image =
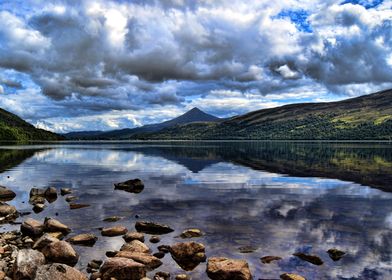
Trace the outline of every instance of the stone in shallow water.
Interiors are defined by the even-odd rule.
[[[45,229],[45,231],[50,232],[61,232],[65,234],[67,234],[72,231],[71,230],[70,228],[59,221],[55,219],[51,218],[46,218],[44,223]]]
[[[36,203],[35,205],[34,203],[33,209],[34,213],[39,213],[43,211],[46,207],[46,205],[42,203]]]
[[[135,227],[138,232],[143,232],[149,234],[166,234],[174,231],[172,228],[167,225],[157,223],[148,221],[138,221],[137,223],[136,221]]]
[[[266,256],[261,258],[261,262],[265,264],[268,264],[274,261],[278,261],[282,259],[281,257],[275,256]]]
[[[61,263],[73,266],[78,262],[79,257],[75,250],[73,248],[68,242],[62,241],[56,241],[58,242],[53,242],[44,248],[43,247],[42,253],[45,255],[46,259],[52,262]]]
[[[45,190],[41,188],[31,188],[29,196],[30,196],[30,198],[35,196],[39,196],[44,197],[45,195]]]
[[[139,179],[133,179],[127,181],[115,184],[114,183],[115,189],[123,190],[132,193],[139,193],[143,191],[144,187],[144,186],[143,182]]]
[[[54,264],[50,264],[39,266],[36,273],[36,277],[35,280],[86,280],[88,279],[86,275],[85,275],[81,272],[67,265],[58,263],[52,263]]]
[[[157,258],[156,257],[146,253],[137,252],[125,251],[121,251],[117,253],[115,257],[119,257],[128,258],[140,263],[144,264],[148,270],[153,270],[162,265],[162,262]]]
[[[149,241],[152,243],[159,243],[160,242],[160,238],[157,236],[152,236]]]
[[[80,234],[72,237],[67,240],[69,242],[76,245],[93,246],[96,242],[98,239],[94,234],[90,234],[84,233],[86,234]]]
[[[209,258],[207,265],[207,274],[210,279],[217,280],[230,280],[234,279],[239,280],[251,280],[252,278],[248,263],[244,260],[231,259],[218,257]]]
[[[79,197],[72,195],[68,196],[64,199],[68,202],[70,202],[77,199]]]
[[[250,246],[241,246],[243,247],[239,247],[238,249],[240,253],[252,253],[256,251],[257,249],[256,247]]]
[[[123,244],[123,245],[120,250],[123,251],[127,251],[145,253],[149,253],[150,251],[149,247],[140,241],[138,240],[132,240],[131,242]]]
[[[145,238],[143,233],[132,231],[133,232],[129,232],[124,235],[123,238],[126,242],[131,242],[133,240],[138,240],[142,242],[144,242]]]
[[[60,194],[63,196],[69,194],[73,193],[72,192],[72,189],[68,188],[61,188],[60,190]]]
[[[21,228],[21,232],[26,235],[34,237],[41,236],[43,233],[44,229],[44,225],[40,222],[31,218],[28,218],[22,223]]]
[[[185,242],[183,243],[177,243],[170,247],[170,252],[172,257],[181,268],[187,271],[191,271],[202,262],[206,262],[205,248],[203,244],[194,242]]]
[[[333,248],[334,249],[329,249],[327,252],[332,260],[335,261],[337,261],[341,259],[346,253],[343,251]]]
[[[69,206],[71,210],[76,209],[78,209],[87,207],[91,206],[89,204],[75,203],[70,203]]]
[[[23,249],[18,251],[13,268],[13,279],[17,280],[34,279],[35,277],[38,266],[45,264],[45,259],[44,255],[40,252],[35,250],[29,249]]]
[[[281,274],[280,277],[283,280],[306,280],[305,278],[299,275],[290,273],[283,273],[285,274]]]
[[[9,205],[5,203],[0,203],[0,217],[5,217],[9,215],[13,215],[17,213],[17,211],[15,207],[11,205]]]
[[[60,240],[46,233],[37,240],[34,244],[32,248],[35,249],[39,250],[45,247],[51,243],[53,242],[60,241]]]
[[[323,262],[318,256],[305,254],[303,253],[295,253],[293,255],[303,260],[313,264],[316,265],[322,265],[323,263]]]
[[[14,192],[8,188],[3,186],[0,186],[0,200],[6,201],[11,200],[16,196],[15,192]]]
[[[117,225],[119,226],[116,226],[104,228],[101,231],[102,236],[106,236],[110,237],[122,235],[126,234],[128,230],[127,229],[126,227]]]
[[[117,280],[139,280],[146,276],[146,268],[143,264],[136,262],[131,259],[126,258],[114,257],[116,258],[111,258],[105,261],[100,270],[102,276],[102,280],[111,280],[113,277]]]
[[[108,222],[116,222],[122,219],[122,217],[116,216],[112,216],[108,217],[104,219],[103,220],[103,221]]]
[[[181,234],[180,237],[183,238],[191,238],[200,237],[204,234],[198,229],[186,229],[188,230],[184,230]]]

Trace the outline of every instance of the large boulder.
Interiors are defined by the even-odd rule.
[[[116,189],[123,190],[132,193],[139,193],[143,191],[144,187],[144,186],[143,182],[139,179],[134,179],[123,182],[114,184],[115,188]]]
[[[71,267],[64,264],[56,263],[52,263],[54,264],[43,265],[38,267],[36,274],[35,280],[86,280],[88,279],[86,275],[79,271],[74,268]]]
[[[42,235],[44,231],[44,225],[40,222],[36,220],[31,218],[28,218],[22,223],[21,228],[21,232],[25,235],[27,235],[33,237],[37,237]]]
[[[46,218],[44,223],[45,231],[48,232],[61,232],[65,234],[67,234],[72,231],[71,230],[70,228],[59,221],[55,219],[51,218]]]
[[[144,264],[148,270],[153,270],[158,267],[162,265],[162,262],[157,258],[149,254],[137,252],[125,251],[119,251],[115,256],[115,257],[119,257],[131,259],[137,262]]]
[[[177,243],[170,247],[170,253],[172,257],[182,269],[189,271],[194,269],[200,263],[206,261],[205,248],[203,244],[194,242],[186,242],[182,243]]]
[[[135,252],[144,253],[149,253],[150,251],[149,247],[140,241],[138,240],[132,240],[131,242],[123,244],[123,245],[120,250],[123,251]]]
[[[2,186],[0,186],[0,200],[6,201],[11,200],[16,196],[15,192],[14,192],[6,187]]]
[[[42,252],[45,256],[48,261],[54,262],[61,263],[73,266],[78,262],[79,256],[74,249],[68,242],[62,241],[56,241],[58,242],[53,242],[51,243],[47,246],[42,249]]]
[[[116,226],[103,228],[101,231],[101,235],[104,236],[108,236],[110,237],[122,235],[126,234],[128,232],[127,228],[123,226],[118,225]]]
[[[80,234],[72,237],[67,240],[69,242],[76,245],[91,246],[93,246],[96,242],[98,239],[94,234],[90,234],[84,233],[86,234]]]
[[[35,250],[29,249],[23,249],[18,251],[14,264],[13,269],[13,280],[23,280],[34,279],[35,277],[38,266],[45,264],[45,259],[44,255],[40,252]]]
[[[117,280],[139,280],[146,276],[146,269],[145,265],[128,258],[115,257],[107,260],[101,267],[100,271],[102,280],[109,280],[113,278]]]
[[[157,223],[148,221],[138,221],[137,223],[136,221],[135,227],[138,232],[143,232],[149,234],[166,234],[174,231],[172,228],[167,225]]]
[[[46,233],[40,237],[34,244],[32,248],[35,249],[39,250],[54,242],[56,242],[60,240]]]
[[[251,280],[252,278],[248,263],[244,260],[240,260],[232,259],[217,257],[209,258],[207,265],[207,274],[210,279],[217,280]]]

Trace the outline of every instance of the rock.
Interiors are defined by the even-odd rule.
[[[67,234],[71,232],[71,229],[67,226],[63,224],[59,221],[55,219],[51,218],[45,218],[44,227],[45,225],[45,231],[50,232],[61,232],[65,234]]]
[[[45,191],[45,195],[46,199],[50,202],[55,201],[57,198],[57,189],[53,187],[48,187]]]
[[[101,279],[102,275],[100,272],[95,272],[90,275],[90,280],[96,280]]]
[[[103,221],[108,222],[116,222],[122,219],[122,217],[116,216],[112,216],[108,217],[104,219],[103,220]]]
[[[56,241],[58,242],[53,242],[44,248],[43,248],[42,252],[49,261],[54,262],[61,263],[73,266],[77,263],[79,257],[78,255],[70,244],[64,241]]]
[[[88,204],[74,203],[70,203],[69,206],[71,210],[76,209],[78,209],[87,207],[91,206]]]
[[[71,243],[76,245],[93,246],[96,242],[99,239],[93,234],[79,234],[68,239],[67,241]]]
[[[21,232],[25,235],[27,235],[33,237],[37,237],[42,235],[44,230],[44,225],[40,222],[31,218],[28,218],[22,223],[21,228]]]
[[[39,213],[43,211],[46,207],[46,205],[41,203],[36,203],[35,205],[34,203],[33,209],[34,213]]]
[[[184,274],[178,274],[180,275],[176,275],[175,280],[189,280],[191,279],[188,275]]]
[[[204,234],[198,229],[186,229],[188,230],[184,230],[181,234],[180,237],[183,238],[189,238],[200,237]]]
[[[29,203],[32,205],[41,204],[45,204],[45,197],[41,196],[32,196],[31,198],[30,196]]]
[[[169,233],[174,231],[173,229],[166,225],[152,222],[144,221],[138,221],[137,223],[136,221],[135,227],[138,232],[143,232],[149,234],[164,234]]]
[[[123,182],[115,184],[114,183],[115,189],[123,190],[132,193],[139,193],[143,191],[144,187],[144,186],[143,182],[139,179],[132,179],[134,180],[130,180]]]
[[[117,280],[139,280],[146,276],[146,270],[145,265],[134,261],[132,259],[115,257],[107,260],[101,267],[100,272],[102,275],[102,280],[111,280],[111,278],[115,278]]]
[[[130,242],[123,244],[123,245],[120,250],[121,251],[139,252],[142,253],[149,253],[150,251],[149,247],[140,241],[138,240],[134,240]]]
[[[162,262],[157,258],[149,254],[145,253],[126,251],[121,251],[117,253],[115,257],[119,257],[131,259],[137,262],[141,263],[145,265],[147,270],[153,270],[162,265]]]
[[[164,252],[160,251],[153,254],[153,256],[154,256],[159,259],[160,259],[164,258],[165,254]]]
[[[142,242],[144,242],[145,238],[143,233],[136,232],[132,231],[133,232],[129,232],[123,236],[123,239],[127,242],[133,241],[134,240],[138,240]]]
[[[302,253],[295,253],[293,255],[303,260],[313,264],[316,265],[322,265],[323,263],[323,261],[317,256],[313,255],[309,255]]]
[[[160,242],[160,238],[157,236],[152,236],[149,241],[151,241],[149,242],[156,244],[154,243],[159,243]]]
[[[12,200],[16,196],[15,192],[14,192],[6,187],[2,186],[0,186],[0,200],[7,201]]]
[[[155,274],[153,279],[156,280],[170,280],[170,274],[171,273],[167,272],[160,271]]]
[[[251,280],[252,278],[248,263],[244,260],[230,259],[217,257],[213,257],[208,260],[207,267],[207,274],[210,279],[217,280],[229,280],[233,279],[240,280]]]
[[[49,235],[49,234],[45,234],[39,238],[34,244],[32,248],[35,249],[39,250],[45,247],[50,244],[50,243],[59,241],[60,240],[56,238]]]
[[[4,280],[6,277],[6,276],[5,272],[1,271],[0,272],[0,280]]]
[[[238,248],[239,252],[244,254],[245,253],[252,253],[256,251],[257,249],[256,247],[250,246],[243,246]]]
[[[346,253],[343,251],[333,248],[334,249],[330,249],[326,252],[328,253],[330,258],[334,261],[337,261],[341,259]]]
[[[102,260],[93,260],[88,263],[88,267],[94,269],[99,269],[103,262]]]
[[[61,188],[60,190],[60,194],[63,196],[69,194],[73,193],[72,192],[72,189],[68,188]]]
[[[72,195],[68,196],[65,198],[66,202],[70,202],[77,199],[77,197]]]
[[[59,239],[62,239],[64,236],[65,235],[61,232],[48,232],[47,234],[51,236],[52,237]]]
[[[159,245],[157,248],[158,250],[164,253],[169,253],[170,251],[170,246],[168,245]]]
[[[122,235],[126,234],[128,230],[123,226],[115,226],[113,227],[103,228],[101,231],[102,236],[108,236],[110,237]]]
[[[106,251],[105,255],[110,258],[114,257],[118,252],[119,251]]]
[[[15,207],[11,205],[9,205],[5,203],[1,203],[0,206],[0,217],[6,217],[12,215],[17,215],[17,211]]]
[[[39,267],[38,267],[35,280],[86,280],[88,279],[86,275],[85,275],[81,272],[65,264],[54,263],[52,264],[43,265]]]
[[[38,266],[45,264],[45,259],[44,255],[40,252],[35,250],[29,249],[22,249],[18,251],[13,267],[13,279],[18,280],[34,279],[35,277]]]
[[[268,264],[274,261],[277,261],[282,259],[281,257],[275,256],[266,256],[261,258],[261,262],[264,264]]]
[[[45,190],[43,189],[35,188],[31,188],[29,196],[30,196],[30,198],[35,196],[39,196],[44,197],[45,195]]]
[[[183,243],[177,243],[170,247],[170,252],[172,257],[177,263],[180,267],[187,271],[193,270],[201,262],[205,262],[206,258],[205,252],[205,248],[203,244],[194,242],[187,242]]]
[[[280,277],[283,280],[306,280],[305,278],[301,276],[296,274],[284,273],[285,274],[281,274]]]

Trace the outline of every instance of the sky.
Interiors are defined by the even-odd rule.
[[[227,117],[252,111],[291,103],[335,101],[392,88],[392,1],[372,0],[341,1],[325,0],[201,0],[197,1],[185,0],[97,0],[62,0],[1,0],[0,5],[0,107],[16,114],[38,127],[61,133],[85,130],[112,130],[159,122],[175,117],[194,107],[220,117]]]

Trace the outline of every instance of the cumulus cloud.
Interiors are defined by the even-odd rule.
[[[32,107],[42,109],[44,99],[48,107],[55,108],[47,118],[45,123],[52,123],[60,118],[72,123],[72,117],[94,116],[98,113],[109,116],[114,111],[143,115],[137,123],[143,124],[149,114],[144,112],[158,108],[176,108],[176,112],[184,111],[190,103],[201,106],[216,96],[216,91],[239,91],[242,96],[235,100],[241,105],[235,109],[231,98],[215,105],[213,113],[228,112],[239,113],[253,108],[249,92],[262,98],[271,94],[286,94],[296,89],[300,98],[302,87],[310,87],[319,93],[357,95],[392,86],[392,35],[392,6],[387,3],[360,1],[283,1],[219,1],[158,0],[144,1],[36,1],[28,7],[23,1],[4,1],[0,6],[0,14],[2,21],[0,28],[0,72],[9,71],[25,75],[41,96],[35,100],[30,99],[31,104],[40,104]],[[26,103],[20,103],[29,93],[21,86],[27,83],[11,75],[6,80],[0,80],[1,86],[14,88],[3,104],[18,103],[16,107],[27,107]],[[33,114],[21,109],[22,117],[28,118],[34,123],[42,122],[42,116],[47,114],[36,109]],[[109,121],[98,126],[104,129],[114,128]],[[278,105],[272,99],[265,104]],[[12,106],[5,108],[17,112]]]

